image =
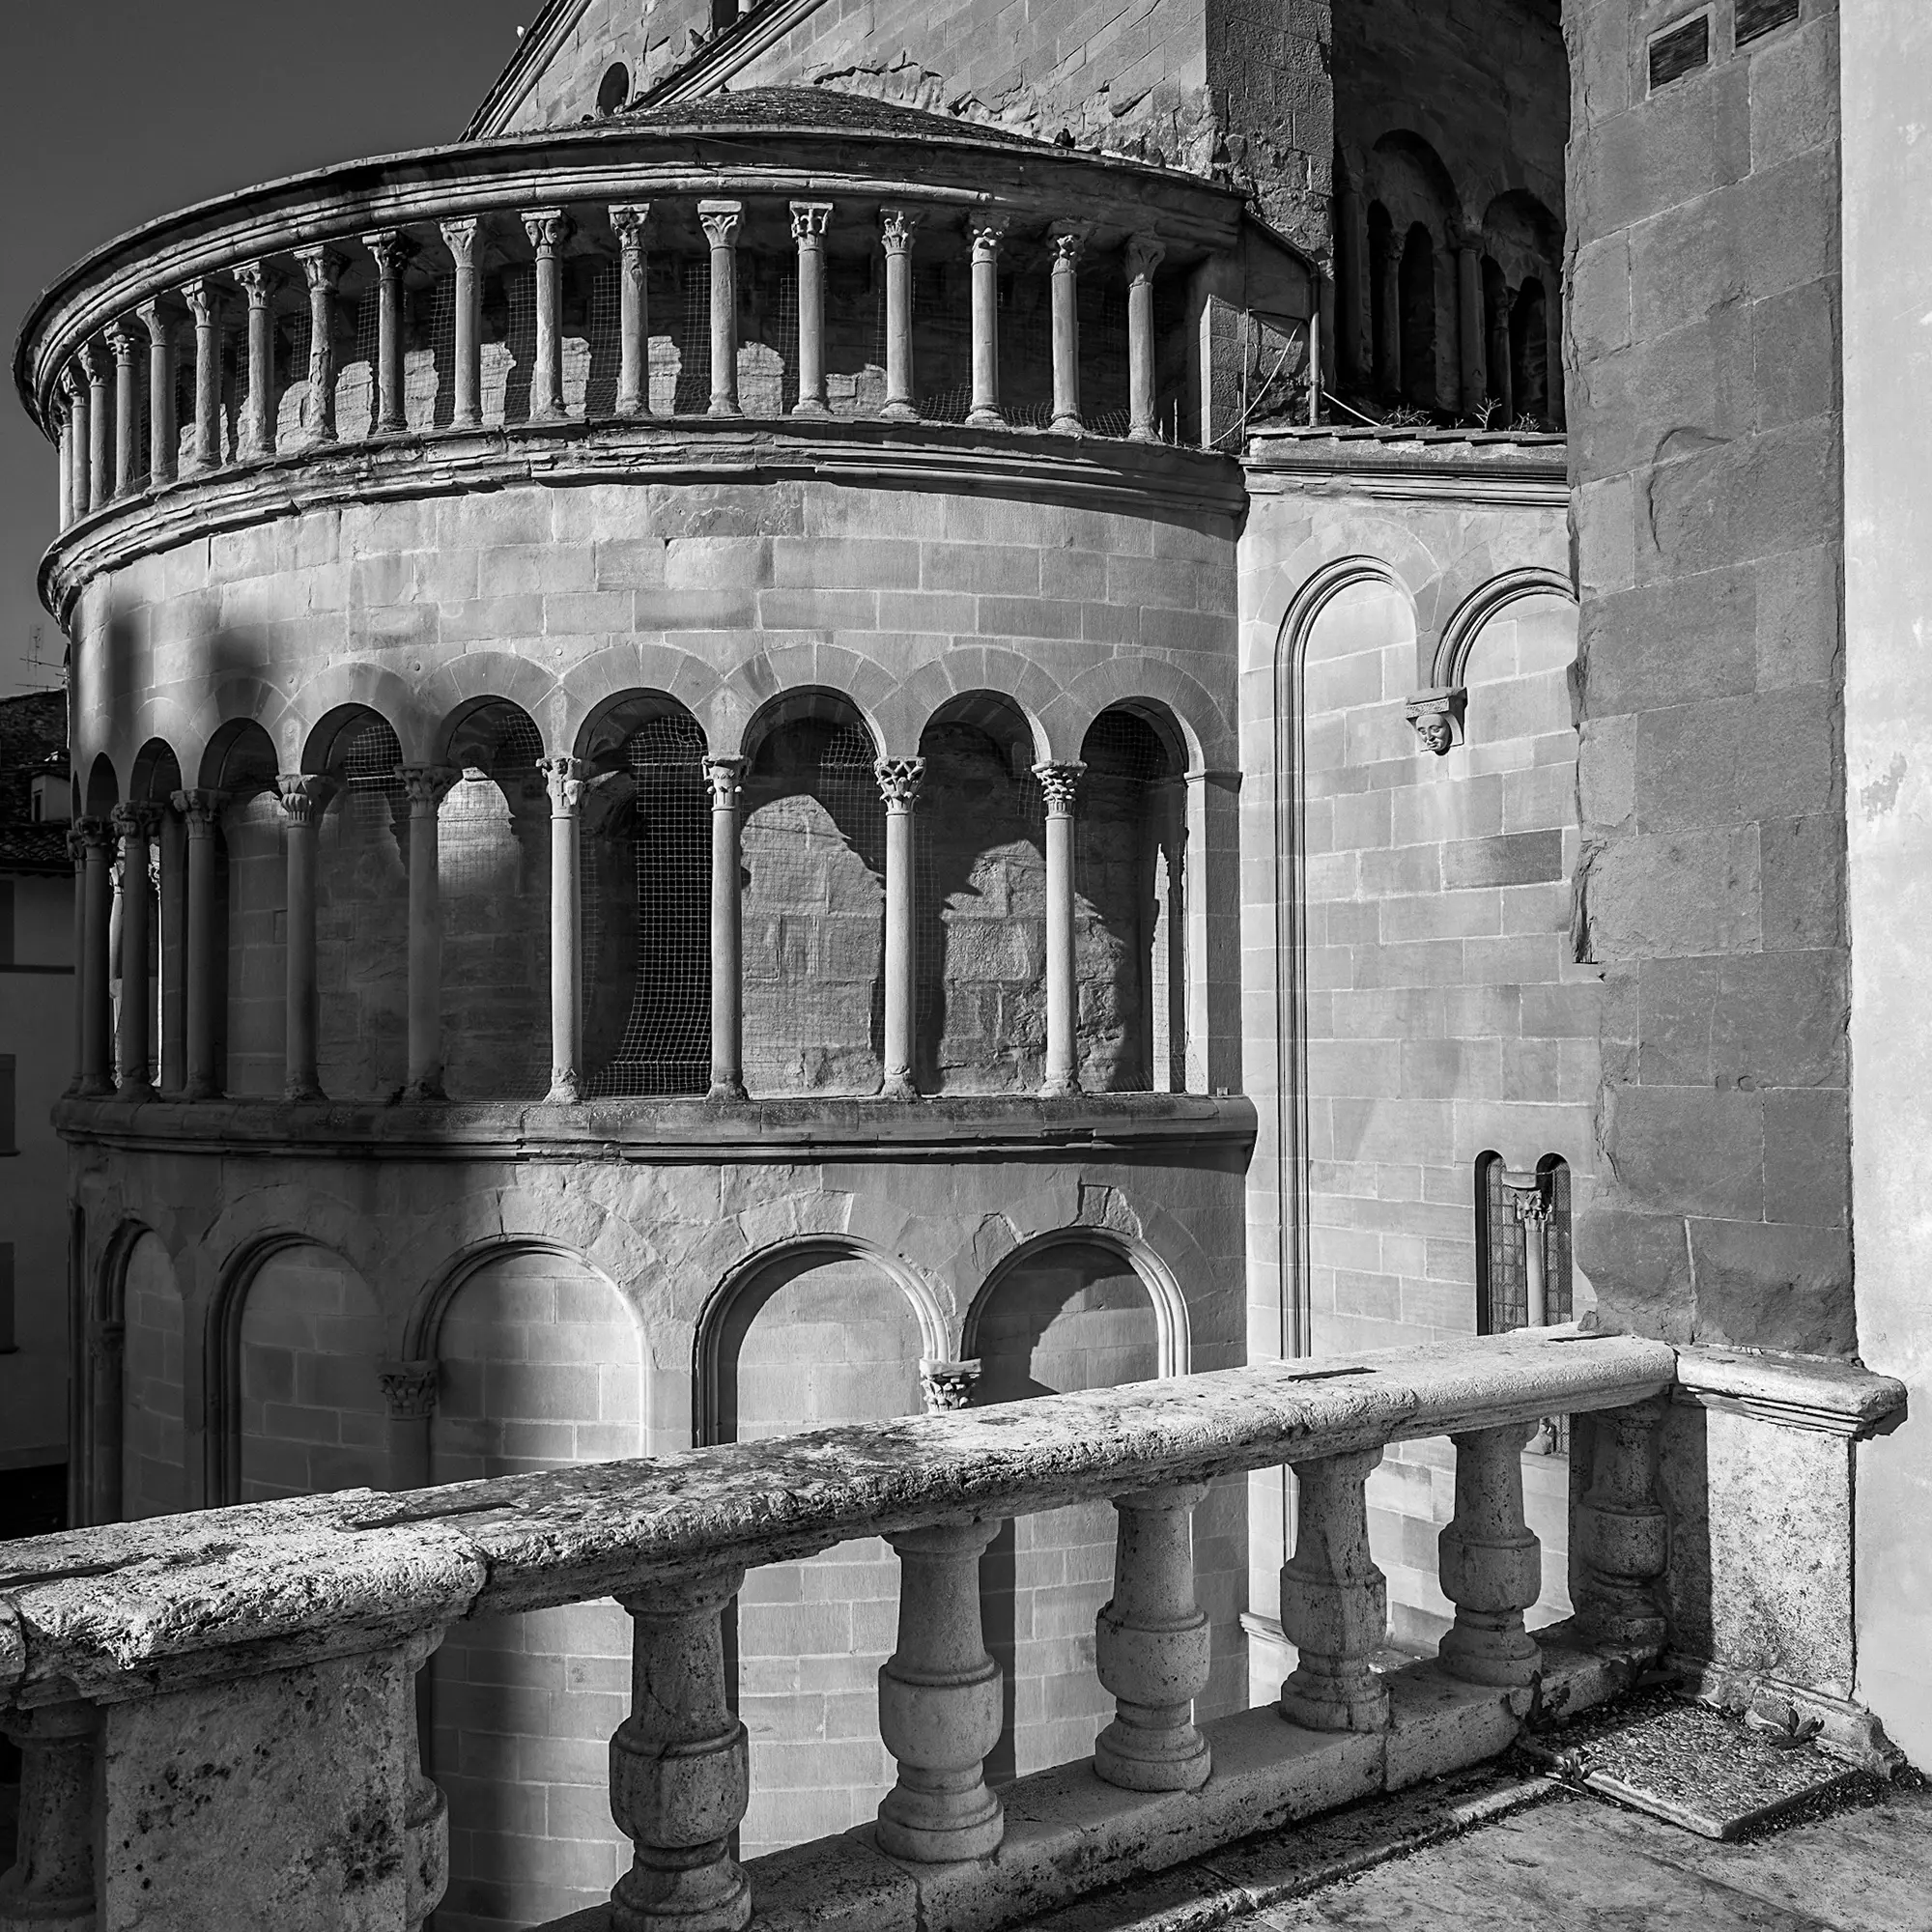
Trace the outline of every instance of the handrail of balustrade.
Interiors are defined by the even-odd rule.
[[[1011,1403],[1001,1406],[816,1430],[792,1436],[384,1495],[367,1490],[230,1507],[25,1539],[0,1548],[0,1704],[27,1708],[71,1697],[137,1697],[157,1687],[285,1665],[292,1658],[348,1654],[460,1619],[619,1596],[809,1554],[846,1540],[1006,1518],[1273,1466],[1315,1463],[1407,1440],[1532,1423],[1545,1416],[1626,1407],[1667,1389],[1676,1375],[1675,1350],[1663,1342],[1571,1329],[1535,1331],[1330,1360],[1275,1363]]]

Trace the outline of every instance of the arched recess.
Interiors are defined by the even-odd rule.
[[[282,840],[284,816],[275,784],[279,766],[270,734],[253,719],[232,719],[213,732],[203,754],[198,785],[220,794],[216,854],[216,957],[223,962],[226,994],[214,1000],[216,1080],[223,1091],[240,1095],[280,1094],[284,1083],[285,975],[281,918],[287,898]]]
[[[149,810],[151,882],[145,967],[149,1008],[147,1033],[151,1055],[145,1077],[170,1092],[182,1086],[185,998],[182,977],[185,935],[185,836],[183,821],[172,806],[173,795],[183,787],[182,769],[173,746],[161,738],[150,738],[136,753],[129,775],[128,801]],[[113,937],[114,1009],[117,1037],[120,1029],[125,936],[118,920]]]
[[[452,1099],[541,1098],[548,1088],[551,856],[549,797],[542,769],[544,739],[529,713],[508,697],[484,696],[469,700],[444,722],[438,734],[439,761],[454,777],[438,807],[438,869],[442,930],[440,1010],[445,1091]]]
[[[1414,611],[1402,579],[1380,558],[1358,554],[1334,559],[1312,573],[1285,611],[1277,635],[1273,674],[1276,724],[1273,859],[1274,863],[1277,1137],[1280,1213],[1280,1351],[1285,1358],[1312,1353],[1313,1301],[1309,1175],[1317,1145],[1327,1145],[1327,1122],[1318,1144],[1309,1099],[1310,872],[1329,863],[1336,836],[1334,792],[1350,748],[1347,717],[1312,717],[1306,687],[1308,658],[1319,634],[1338,660],[1356,655],[1368,660],[1350,675],[1363,702],[1401,698],[1408,685],[1386,644],[1406,638],[1413,652]],[[1393,634],[1357,653],[1342,648],[1365,621],[1373,628],[1377,614]],[[1348,696],[1350,673],[1337,671],[1337,700]]]
[[[1001,1738],[986,1765],[995,1781],[1085,1757],[1113,1707],[1094,1676],[1088,1645],[1096,1613],[1111,1592],[1116,1520],[1112,1505],[1096,1502],[1018,1518],[1004,1523],[981,1561],[981,1607],[988,1650],[1001,1667],[1005,1705]],[[1163,1358],[1163,1326],[1140,1271],[1119,1242],[1103,1232],[1076,1228],[1055,1231],[1023,1245],[995,1267],[967,1313],[962,1346],[967,1358],[980,1361],[976,1406],[1148,1379],[1174,1366]]]
[[[1552,596],[1574,604],[1577,599],[1569,576],[1549,568],[1526,567],[1492,578],[1469,593],[1448,617],[1434,654],[1429,683],[1440,687],[1463,686],[1468,674],[1468,661],[1476,639],[1486,626],[1511,605],[1525,598]]]
[[[726,1627],[729,1664],[736,1670],[736,1709],[752,1734],[752,1802],[740,1833],[745,1856],[847,1830],[870,1819],[895,1775],[876,1732],[875,1673],[896,1642],[897,1563],[883,1540],[867,1537],[805,1559],[751,1572]],[[799,1241],[756,1256],[723,1285],[700,1320],[696,1343],[696,1410],[704,1441],[751,1441],[813,1427],[919,1413],[921,1355],[931,1352],[938,1314],[902,1266],[847,1241]]]
[[[387,719],[364,704],[343,704],[324,715],[308,737],[301,759],[302,771],[326,775],[335,782],[316,835],[316,976],[319,1001],[318,1073],[324,1092],[337,1098],[388,1096],[402,1088],[407,1074],[408,954],[408,800],[400,773],[404,757],[396,729]]]
[[[753,1094],[874,1093],[881,1083],[885,811],[876,773],[877,743],[857,707],[841,695],[816,688],[786,693],[762,708],[746,728],[741,841],[745,1076]]]
[[[466,1932],[550,1920],[601,1904],[629,1860],[629,1848],[611,1818],[607,1785],[609,1736],[628,1707],[631,1619],[609,1599],[534,1612],[474,1619],[453,1626],[429,1664],[434,1773],[449,1803],[450,1888],[437,1921]],[[614,1284],[574,1252],[535,1241],[507,1243],[468,1254],[432,1298],[413,1348],[439,1364],[436,1406],[429,1426],[431,1481],[440,1484],[546,1470],[641,1453],[644,1439],[642,1348],[630,1304]]]
[[[1017,706],[995,692],[968,692],[949,700],[929,718],[919,740],[924,770],[914,822],[918,1085],[924,1094],[1030,1092],[1038,1086],[1044,1046],[1044,888],[1043,806],[1033,769],[1035,732]]]
[[[1550,418],[1547,301],[1542,278],[1533,276],[1524,279],[1512,301],[1509,320],[1512,387],[1518,413],[1544,423]]]
[[[1431,141],[1409,128],[1396,128],[1379,135],[1366,157],[1366,174],[1372,192],[1390,224],[1383,242],[1380,289],[1391,350],[1391,366],[1379,386],[1383,394],[1429,411],[1455,392],[1456,295],[1453,241],[1462,203],[1449,170]]]
[[[183,1301],[174,1264],[163,1243],[152,1231],[140,1230],[119,1267],[118,1317],[123,1322],[121,1516],[128,1520],[177,1513],[189,1507],[185,1468],[184,1327]]]
[[[1085,734],[1075,836],[1076,982],[1079,989],[1078,1040],[1082,1086],[1089,1092],[1177,1092],[1185,1089],[1188,966],[1185,942],[1186,832],[1185,766],[1177,726],[1158,708],[1123,702],[1102,711]]]
[[[1371,354],[1371,381],[1376,394],[1392,399],[1401,387],[1399,302],[1390,298],[1395,287],[1399,251],[1393,221],[1387,208],[1378,200],[1372,202],[1367,214],[1368,270],[1370,278]]]
[[[708,1085],[710,1038],[710,944],[711,797],[704,767],[707,751],[704,730],[686,706],[662,691],[635,691],[609,698],[584,721],[576,748],[589,777],[581,817],[584,1087],[589,1096],[702,1094]]]
[[[1403,399],[1412,407],[1433,412],[1440,401],[1437,386],[1437,252],[1428,227],[1419,221],[1411,223],[1404,240],[1398,273],[1399,312]]]
[[[112,760],[105,753],[99,753],[89,766],[83,798],[85,815],[106,818],[121,800],[120,782]]]

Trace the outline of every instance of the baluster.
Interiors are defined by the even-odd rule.
[[[15,1863],[0,1877],[0,1928],[7,1932],[65,1923],[76,1932],[90,1932],[96,1922],[96,1881],[93,1821],[97,1710],[83,1703],[66,1703],[6,1718],[3,1728],[23,1752]]]
[[[1474,1685],[1526,1688],[1541,1672],[1540,1648],[1525,1630],[1523,1613],[1536,1602],[1541,1586],[1540,1542],[1524,1523],[1520,1453],[1535,1426],[1515,1425],[1451,1435],[1457,1453],[1455,1516],[1438,1536],[1438,1570],[1442,1590],[1457,1608],[1454,1626],[1438,1646],[1438,1663],[1447,1674]]]
[[[418,1678],[417,1718],[410,1757],[408,1792],[405,1803],[405,1829],[408,1860],[406,1921],[412,1932],[424,1924],[443,1897],[448,1878],[448,1833],[446,1797],[422,1765],[423,1701],[420,1691],[427,1682]],[[406,1669],[414,1677],[442,1639],[440,1629],[412,1637],[404,1647]]]
[[[1117,1700],[1117,1717],[1094,1741],[1094,1772],[1103,1781],[1131,1791],[1192,1790],[1206,1782],[1211,1770],[1211,1747],[1192,1719],[1192,1704],[1208,1687],[1211,1644],[1208,1620],[1195,1599],[1191,1540],[1191,1512],[1208,1492],[1206,1484],[1179,1484],[1114,1498],[1118,1519],[1114,1596],[1095,1619],[1098,1680]]]
[[[733,1932],[750,1921],[753,1902],[749,1884],[728,1844],[749,1804],[748,1733],[726,1707],[721,1616],[742,1584],[744,1572],[736,1569],[619,1598],[634,1621],[633,1709],[611,1739],[610,1787],[612,1817],[634,1844],[634,1864],[613,1889],[610,1924],[613,1932]]]
[[[1297,1666],[1282,1686],[1279,1702],[1284,1716],[1306,1728],[1326,1731],[1375,1731],[1388,1722],[1388,1692],[1371,1659],[1386,1635],[1386,1583],[1370,1551],[1364,1485],[1382,1456],[1378,1448],[1295,1464],[1298,1496],[1295,1550],[1281,1571],[1281,1622],[1297,1650]]]
[[[1667,1566],[1666,1520],[1655,1493],[1659,1431],[1663,1410],[1662,1397],[1575,1419],[1570,1588],[1579,1629],[1595,1640],[1655,1652],[1662,1648],[1667,1629],[1652,1586]]]
[[[879,1806],[877,1843],[889,1855],[926,1864],[984,1857],[997,1849],[1004,1835],[1003,1805],[984,1782],[983,1760],[1000,1736],[1002,1706],[1000,1670],[985,1650],[981,1629],[979,1560],[1000,1527],[996,1520],[923,1527],[889,1536],[902,1566],[896,1649],[878,1673],[880,1734],[898,1765],[897,1782]]]

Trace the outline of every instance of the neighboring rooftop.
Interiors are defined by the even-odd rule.
[[[31,693],[0,700],[0,873],[66,873],[71,869],[65,823],[34,823],[31,809],[32,782],[36,770],[56,759],[65,767],[67,744],[67,696],[63,691]]]

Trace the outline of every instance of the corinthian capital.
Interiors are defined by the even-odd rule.
[[[746,759],[734,757],[706,757],[703,762],[704,774],[712,793],[714,809],[728,807],[737,803]]]
[[[484,222],[480,216],[469,215],[445,219],[439,224],[440,234],[459,268],[472,269],[478,266],[485,233]]]
[[[875,774],[889,812],[911,810],[917,799],[925,768],[924,757],[884,758],[875,761]]]
[[[881,207],[879,214],[882,241],[887,255],[901,255],[910,252],[924,212],[917,208],[904,206]]]
[[[834,205],[829,202],[806,202],[794,201],[789,204],[791,222],[791,235],[795,242],[821,239],[826,233]]]
[[[412,813],[420,814],[433,813],[460,775],[450,768],[440,766],[402,766],[398,771]]]
[[[260,260],[239,265],[233,271],[235,279],[246,294],[251,310],[266,307],[284,280],[281,273]]]
[[[975,212],[966,217],[965,230],[975,260],[991,260],[995,255],[1010,226],[1010,216],[1003,213],[986,213]]]
[[[543,774],[554,816],[574,816],[581,808],[587,782],[586,769],[582,761],[571,757],[553,757],[540,760],[539,768]]]
[[[281,804],[293,825],[311,825],[318,822],[338,789],[337,780],[325,774],[297,773],[277,775],[276,785]]]
[[[1166,255],[1165,243],[1150,234],[1135,234],[1128,239],[1125,251],[1125,268],[1130,282],[1150,278]]]
[[[295,250],[295,258],[302,268],[309,291],[332,294],[337,289],[341,274],[347,264],[346,258],[334,248],[322,244],[314,244]]]
[[[1054,224],[1048,235],[1048,245],[1056,267],[1065,264],[1071,268],[1080,260],[1092,232],[1092,223],[1062,221]]]
[[[1082,761],[1043,762],[1033,766],[1034,775],[1039,782],[1047,815],[1070,815],[1074,809],[1079,780],[1086,768]]]
[[[702,200],[697,205],[698,220],[711,247],[715,249],[734,246],[736,234],[743,213],[743,204],[737,201]]]
[[[554,251],[561,245],[571,232],[572,224],[567,214],[560,209],[542,209],[522,212],[521,219],[528,240],[539,252]]]

